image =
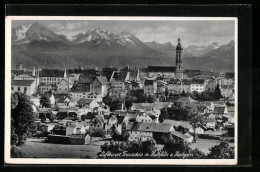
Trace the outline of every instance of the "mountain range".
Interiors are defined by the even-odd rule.
[[[127,65],[138,67],[146,67],[149,65],[163,65],[168,66],[175,65],[175,61],[176,47],[169,42],[163,44],[155,42],[144,42],[134,35],[126,32],[116,33],[112,33],[97,27],[82,33],[77,34],[73,36],[68,36],[60,35],[37,23],[26,26],[20,26],[12,29],[12,67],[21,62],[27,67],[33,66],[43,68],[66,68],[72,68],[84,66],[89,67],[103,67],[107,65],[117,67],[124,67]],[[199,46],[197,45],[192,45],[184,48],[183,57],[184,55],[184,65],[186,69],[198,69],[222,71],[234,71],[234,41],[231,41],[227,44],[223,45],[217,42],[213,42],[212,44]]]

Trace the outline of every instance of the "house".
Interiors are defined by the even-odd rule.
[[[204,127],[215,129],[216,125],[216,119],[214,118],[202,118],[201,122],[203,126],[206,126]]]
[[[108,131],[106,130],[111,130],[112,125],[113,126],[117,127],[115,126],[117,123],[117,117],[114,115],[108,115],[106,119],[105,120],[105,130]]]
[[[188,143],[192,143],[193,141],[193,136],[188,133],[184,134],[181,133],[177,131],[173,131],[169,132],[171,133],[173,137],[177,138],[177,140],[182,140]]]
[[[68,92],[69,90],[69,84],[68,80],[62,79],[57,85],[57,91],[60,92]]]
[[[154,111],[158,114],[160,114],[160,110],[166,107],[170,107],[171,105],[171,103],[169,102],[159,102],[157,103],[133,103],[133,106],[132,104],[131,110],[149,111]]]
[[[38,130],[44,132],[46,132],[50,133],[53,128],[58,124],[56,123],[39,123],[38,126]]]
[[[90,86],[90,92],[94,93],[98,95],[101,95],[103,97],[107,95],[108,91],[109,82],[108,81],[106,77],[104,76],[96,76],[94,80],[91,81]]]
[[[66,129],[66,136],[70,136],[74,134],[84,134],[87,132],[85,131],[89,129],[89,125],[87,123],[83,122],[73,122],[67,126]]]
[[[39,94],[44,94],[53,90],[54,91],[58,90],[57,89],[57,86],[52,84],[46,84],[42,83],[38,85],[38,90],[37,90]]]
[[[20,92],[24,93],[29,96],[30,96],[36,92],[36,81],[34,80],[12,80],[11,83],[11,89],[12,93],[16,92]]]
[[[153,123],[147,123],[133,122],[129,122],[127,126],[126,125],[126,130],[129,134],[130,135],[129,138],[130,142],[132,140],[143,140],[141,141],[153,139],[153,133],[168,133],[175,130],[174,129],[173,126],[169,125],[171,124]]]
[[[206,88],[205,87],[205,80],[203,79],[193,79],[191,82],[190,88],[191,86],[191,92],[195,92],[194,91],[201,93],[199,92],[204,92]]]
[[[217,86],[217,81],[214,79],[212,79],[208,81],[206,85],[206,90],[210,92],[214,92]]]
[[[185,97],[180,97],[176,102],[184,104],[189,104],[187,105],[192,104],[196,104],[197,102],[197,101],[188,96],[183,96]]]
[[[100,106],[100,104],[94,99],[80,99],[78,102],[78,104],[80,104],[84,106],[85,107],[87,107],[93,110],[95,108],[101,107]]]
[[[113,72],[111,77],[109,81],[110,85],[111,90],[112,89],[119,90],[124,90],[125,88],[125,81],[129,81],[130,73],[126,71],[120,70],[122,71],[118,70],[120,71],[115,71]]]
[[[228,113],[227,108],[227,107],[228,106],[224,105],[215,104],[214,107],[214,109],[212,113],[214,114],[216,118],[222,118],[223,115]]]
[[[69,95],[65,93],[66,94],[56,94],[54,95],[55,99],[55,101],[56,105],[60,107],[65,107],[63,108],[67,107],[68,103],[70,102]]]
[[[233,94],[234,96],[234,85],[221,85],[220,87],[221,95],[224,97],[232,97]]]
[[[188,124],[190,123],[185,121],[180,121],[168,119],[166,119],[161,123],[168,124],[172,125],[175,129],[175,130],[180,131],[181,129],[184,133],[185,131],[185,130],[190,133],[194,133],[194,131],[191,125],[192,124]]]
[[[91,137],[87,134],[88,135],[84,134],[72,134],[69,139],[70,139],[70,143],[72,144],[81,145],[88,145],[90,143],[91,139]]]
[[[47,85],[51,84],[56,85],[61,81],[64,79],[64,80],[68,80],[66,72],[66,70],[64,71],[56,69],[42,69],[40,72],[39,77],[40,83],[43,83]]]
[[[153,80],[145,80],[144,87],[144,93],[148,95],[155,95],[157,92],[157,81]]]
[[[230,114],[225,114],[222,116],[222,120],[224,124],[226,122],[234,124],[235,122],[234,116]]]
[[[141,114],[137,115],[136,120],[136,122],[143,122],[154,123],[158,123],[158,117],[153,112],[150,111],[148,112],[139,113]]]
[[[103,115],[96,115],[94,118],[89,121],[90,127],[91,128],[96,128],[103,129],[104,128],[105,120]]]
[[[34,80],[36,84],[36,88],[39,84],[39,77],[36,77],[34,73],[34,76],[26,73],[24,71],[23,73],[16,75],[15,74],[12,80]]]

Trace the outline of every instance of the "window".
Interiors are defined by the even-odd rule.
[[[18,87],[18,91],[20,91],[20,87]]]
[[[14,91],[14,89],[15,88],[11,87],[11,90]]]
[[[28,91],[27,90],[27,87],[24,87],[24,92]]]

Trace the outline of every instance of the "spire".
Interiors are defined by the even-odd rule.
[[[181,44],[181,40],[179,36],[178,39],[178,43],[176,47],[176,50],[182,50],[183,49]]]
[[[67,73],[65,68],[64,74],[64,78],[67,78]]]

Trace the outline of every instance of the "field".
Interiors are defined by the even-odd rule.
[[[91,144],[87,145],[71,145],[59,144],[45,143],[43,139],[29,138],[23,146],[21,146],[17,147],[25,153],[25,158],[97,158],[97,154],[100,150],[100,145],[103,145],[105,141],[92,142]],[[220,143],[220,141],[219,140],[197,139],[197,142],[190,145],[191,148],[197,148],[201,150],[203,152],[207,154],[209,152],[209,148],[210,148]],[[159,149],[163,148],[163,145],[157,145],[158,150]],[[230,142],[230,146],[234,146],[234,144]]]
[[[97,154],[100,150],[100,145],[104,144],[104,141],[102,141],[94,142],[88,145],[71,145],[59,144],[45,143],[43,139],[28,138],[26,142],[23,146],[17,147],[25,153],[25,158],[97,158]]]

